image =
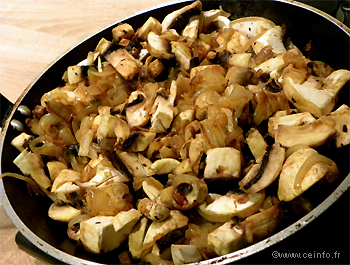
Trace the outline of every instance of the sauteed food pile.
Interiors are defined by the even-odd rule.
[[[337,148],[350,144],[350,109],[347,105],[336,106],[338,92],[350,78],[350,71],[333,69],[324,62],[310,60],[285,36],[286,28],[262,17],[246,17],[230,21],[230,14],[221,9],[202,11],[202,3],[198,1],[167,15],[161,22],[151,16],[138,30],[124,22],[113,29],[113,39],[109,40],[102,38],[94,50],[88,53],[86,60],[68,67],[63,76],[65,84],[43,95],[40,104],[31,111],[22,106],[22,112],[29,114],[26,123],[31,132],[22,132],[11,143],[21,152],[13,162],[23,174],[5,173],[1,177],[10,176],[26,180],[31,192],[48,196],[53,202],[48,212],[50,218],[68,225],[67,236],[92,253],[101,254],[126,245],[127,249],[115,261],[123,263],[180,264],[198,261],[227,254],[268,237],[278,231],[285,218],[285,205],[292,205],[296,212],[309,212],[313,206],[302,194],[311,187],[335,182],[338,175],[338,166],[319,149],[328,147]]]

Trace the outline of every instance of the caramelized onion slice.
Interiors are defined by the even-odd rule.
[[[318,154],[312,154],[314,155],[309,156],[300,167],[295,179],[294,186],[295,189],[301,189],[301,184],[308,171],[312,168],[311,167],[318,163],[323,163],[330,166],[333,164],[333,161],[330,159],[322,155]]]
[[[309,148],[309,146],[305,144],[297,144],[289,148],[288,149],[286,152],[286,159],[291,155],[298,150],[302,149]]]
[[[24,181],[27,182],[27,183],[30,188],[36,195],[40,194],[44,196],[45,195],[38,186],[33,179],[30,178],[16,173],[7,172],[0,175],[0,178],[7,177],[11,177],[19,179]]]

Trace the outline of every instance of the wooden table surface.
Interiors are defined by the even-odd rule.
[[[14,103],[24,89],[52,62],[67,50],[76,45],[96,32],[122,19],[135,14],[141,11],[165,4],[170,1],[158,0],[101,0],[62,0],[58,1],[50,0],[9,0],[0,0],[0,93]],[[4,210],[0,206],[0,264],[22,265],[45,264],[22,251],[17,246],[15,242],[16,229],[6,215]]]

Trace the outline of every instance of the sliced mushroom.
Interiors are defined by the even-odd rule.
[[[276,26],[274,22],[265,18],[261,17],[244,17],[246,18],[241,18],[234,20],[230,22],[230,27],[240,31],[241,32],[250,38],[254,38],[265,31],[272,28]]]
[[[142,182],[142,186],[144,191],[150,200],[155,201],[160,195],[164,187],[163,186],[159,181],[152,177],[149,177]]]
[[[129,39],[134,36],[134,30],[130,24],[126,23],[122,23],[113,28],[112,31],[113,37],[115,41],[118,41],[122,39]]]
[[[155,32],[156,34],[160,34],[162,30],[162,26],[160,22],[156,19],[152,17],[149,17],[148,19],[138,31],[137,34],[139,38],[143,40],[147,40],[147,39],[149,32]]]
[[[174,116],[174,103],[177,92],[177,86],[175,81],[172,81],[170,88],[170,93],[167,99],[160,95],[157,96],[152,107],[151,114],[152,112],[151,121],[152,125],[150,131],[153,132],[158,133],[165,132],[170,126]]]
[[[220,256],[233,252],[243,247],[246,243],[245,234],[243,229],[236,225],[235,221],[229,221],[224,223],[224,224],[208,234],[208,245],[213,248],[216,254]]]
[[[202,260],[202,256],[199,250],[196,246],[192,245],[183,245],[173,244],[172,243],[171,248],[172,259],[175,265],[185,264],[189,263],[198,262]]]
[[[21,134],[17,136],[11,141],[11,145],[15,147],[16,148],[21,152],[25,149],[30,141],[31,140],[35,137],[24,132],[21,133]]]
[[[180,163],[178,160],[171,158],[163,158],[165,159],[160,159],[155,161],[151,166],[151,170],[156,174],[158,175],[167,174],[173,171]]]
[[[233,66],[237,66],[245,68],[249,67],[249,63],[252,55],[251,53],[233,53],[235,54],[230,54],[229,58],[227,59],[227,63]]]
[[[321,155],[315,150],[309,147],[305,147],[297,150],[288,157],[283,165],[279,180],[278,189],[278,198],[282,201],[290,201],[298,196],[322,179],[324,182],[329,183],[333,182],[337,177],[338,173],[338,169],[335,163],[331,160]]]
[[[280,143],[283,146],[288,148],[296,144],[303,144],[308,145],[311,147],[317,147],[323,144],[336,132],[335,128],[335,121],[330,117],[325,117],[327,118],[317,120],[312,123],[307,124],[303,125],[279,125],[276,132],[275,137],[275,141]]]
[[[272,51],[276,54],[278,54],[286,52],[286,48],[284,47],[283,40],[284,31],[283,30],[280,26],[276,26],[270,29],[269,29],[258,38],[257,38],[252,46],[255,53],[258,54],[262,48],[269,45],[272,47]]]
[[[186,70],[189,70],[192,57],[191,52],[188,46],[186,46],[183,42],[173,41],[172,40],[171,45],[172,49],[171,50],[175,55],[175,57],[180,66]]]
[[[148,97],[147,98],[145,93],[138,90],[137,91],[133,91],[130,95],[128,101],[129,103],[125,111],[128,124],[130,128],[137,127],[141,127],[143,126],[149,121],[150,117],[149,113],[153,104],[154,98],[153,96]],[[154,92],[156,91],[158,86],[155,84],[153,85],[148,85],[153,87],[154,88]]]
[[[249,42],[249,38],[245,35],[239,31],[234,31],[231,37],[227,43],[227,51],[228,51],[233,54],[234,53],[240,53],[238,52],[244,51],[244,46],[245,48],[248,42]]]
[[[257,129],[253,128],[248,131],[248,135],[246,138],[247,143],[250,149],[256,160],[265,154],[267,146],[268,146],[263,137]]]
[[[199,33],[200,27],[200,16],[194,16],[190,18],[189,22],[185,28],[184,28],[182,32],[182,36],[187,37],[193,39],[193,40],[197,38]]]
[[[151,247],[158,241],[162,239],[165,236],[173,231],[178,229],[182,229],[186,228],[189,222],[188,218],[179,211],[175,210],[171,210],[168,218],[161,222],[152,222],[148,229],[144,238],[143,245],[143,249],[147,249]]]
[[[154,139],[157,133],[145,131],[140,131],[136,133],[136,138],[132,138],[134,139],[129,149],[130,152],[141,152],[145,150],[146,150],[149,145]]]
[[[203,20],[202,31],[205,31],[210,24],[220,21],[224,18],[228,20],[229,21],[228,17],[230,16],[230,13],[223,11],[225,10],[219,9],[213,9],[211,10],[202,12],[203,14]],[[223,27],[219,27],[217,28],[221,28]]]
[[[202,3],[199,1],[197,1],[193,3],[173,12],[167,15],[162,22],[162,31],[163,33],[167,31],[169,29],[174,29],[178,31],[179,32],[187,25],[191,17],[195,16],[200,14],[202,10]]]
[[[169,60],[169,59],[173,58],[173,56],[170,52],[170,45],[168,41],[168,40],[163,37],[158,35],[152,31],[148,33],[147,40],[147,49],[150,53],[152,56]]]
[[[49,207],[48,215],[50,218],[56,221],[63,222],[67,222],[67,223],[74,218],[80,215],[81,215],[81,210],[79,210],[69,205],[58,205],[54,203]]]
[[[336,99],[337,95],[346,82],[350,79],[350,71],[346,70],[338,70],[333,72],[322,81],[318,81],[319,78],[312,76],[308,76],[306,71],[297,69],[290,66],[285,68],[282,74],[282,82],[283,90],[288,100],[303,112],[309,112],[318,118],[332,111],[336,103]]]
[[[241,169],[241,154],[237,149],[229,147],[225,147],[221,148],[216,148],[208,150],[206,160],[206,166],[204,172],[204,179],[215,178],[236,178],[240,177]]]
[[[269,134],[273,137],[275,137],[278,130],[278,126],[281,125],[288,125],[299,126],[312,123],[317,120],[308,112],[301,112],[303,113],[299,113],[287,115],[281,115],[281,117],[278,113],[272,117],[269,118],[268,123],[268,128]]]
[[[67,71],[67,75],[68,81],[70,84],[76,84],[82,81],[83,79],[83,74],[82,67],[77,65],[72,66],[68,67]]]
[[[70,169],[63,169],[57,176],[54,181],[52,186],[51,191],[54,192],[62,185],[65,183],[70,182],[70,183],[78,181],[80,181],[81,177],[81,173],[77,171]]]
[[[246,192],[250,193],[254,193],[266,188],[273,182],[274,182],[279,175],[280,174],[285,157],[285,150],[279,143],[275,143],[268,149],[265,155],[261,156],[251,168],[245,177],[239,182],[239,186]]]
[[[131,255],[134,259],[138,259],[142,256],[143,248],[143,241],[148,227],[147,225],[148,221],[148,217],[142,217],[139,221],[134,227],[129,236],[128,243],[129,250]]]
[[[58,175],[63,169],[67,169],[68,168],[66,164],[62,162],[58,161],[49,161],[46,165],[48,169],[51,181],[54,182],[54,181]]]
[[[105,55],[106,60],[110,62],[115,69],[120,73],[123,78],[127,80],[131,80],[134,77],[141,71],[140,64],[126,49],[121,48],[117,50],[110,53],[106,54]]]
[[[199,205],[198,209],[198,213],[203,217],[209,221],[214,222],[225,222],[229,221],[232,217],[237,216],[241,218],[245,218],[257,212],[258,212],[264,201],[265,197],[265,193],[263,190],[256,193],[252,193],[248,194],[241,191],[237,191],[229,192],[223,196],[216,194],[209,194],[206,199],[203,203]]]
[[[243,222],[239,223],[237,226],[245,231],[245,239],[247,243],[252,244],[264,239],[271,235],[277,231],[281,225],[284,217],[283,209],[279,203],[268,209],[250,216],[246,218]]]
[[[170,213],[170,210],[162,204],[152,201],[151,200],[147,198],[142,198],[144,199],[139,200],[137,204],[137,209],[148,218],[153,221],[157,222],[158,221],[162,221],[168,217]]]
[[[206,184],[203,180],[191,175],[182,174],[176,176],[173,180],[171,186],[163,189],[160,195],[160,201],[167,207],[171,209],[186,210],[193,208],[202,202],[206,197],[208,193],[208,188]]]
[[[337,148],[350,144],[350,109],[347,105],[342,105],[336,110],[330,113],[329,116],[321,117],[320,120],[327,118],[330,116],[331,117],[335,120],[335,131],[336,129],[335,138],[335,145]]]

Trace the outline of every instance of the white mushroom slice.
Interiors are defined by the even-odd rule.
[[[11,141],[11,145],[15,147],[16,148],[21,152],[25,149],[26,145],[35,137],[24,132],[21,133],[21,134],[17,136]]]
[[[246,192],[250,193],[254,193],[266,188],[273,182],[274,182],[279,175],[281,171],[283,163],[285,159],[285,150],[279,143],[275,143],[268,149],[264,156],[260,157],[256,162],[251,168],[245,177],[239,182],[239,186]]]
[[[53,192],[57,197],[57,198],[66,203],[71,203],[76,202],[79,198],[81,194],[81,188],[75,184],[71,182],[66,182],[61,185]]]
[[[311,76],[307,77],[307,72],[289,66],[282,72],[282,84],[283,90],[288,100],[303,112],[309,112],[318,118],[331,112],[335,106],[337,94],[343,86],[350,78],[350,71],[346,70],[338,70],[333,72],[322,81],[318,81],[316,77]]]
[[[202,260],[202,255],[201,255],[199,250],[197,246],[191,245],[181,245],[173,244],[172,243],[171,248],[172,259],[175,265],[187,264],[188,263],[198,262]]]
[[[26,149],[25,149],[14,159],[13,163],[20,169],[23,174],[27,175],[31,175],[31,176],[34,180],[43,190],[47,190],[51,186],[51,182],[49,178],[47,177],[43,168],[44,167],[44,163],[41,158],[41,157],[35,154],[30,152]]]
[[[269,134],[273,137],[275,137],[278,130],[278,126],[281,125],[292,125],[297,126],[314,123],[313,122],[317,120],[308,112],[304,112],[300,113],[287,115],[270,117],[268,121],[268,130]]]
[[[207,235],[208,245],[213,248],[217,255],[221,256],[235,251],[243,247],[246,243],[244,230],[234,224],[236,223],[232,220],[225,223]]]
[[[171,43],[172,51],[175,55],[175,57],[180,66],[186,70],[189,70],[192,57],[189,47],[184,44],[183,42],[173,41]]]
[[[125,49],[121,48],[117,50],[105,55],[106,60],[110,62],[115,69],[121,74],[124,79],[129,80],[130,80],[137,75],[140,71],[140,63]]]
[[[112,44],[112,42],[105,39],[106,38],[101,38],[101,39],[95,49],[98,52],[103,55],[108,51]]]
[[[284,53],[279,54],[275,57],[269,59],[254,67],[254,70],[257,71],[261,70],[265,73],[272,74],[273,72],[278,70],[286,65],[285,58],[297,56],[302,56],[300,57],[304,58],[300,51],[296,49],[292,49]]]
[[[152,177],[150,177],[148,178],[142,182],[142,186],[144,191],[150,200],[156,201],[164,187],[163,186],[159,181]]]
[[[230,55],[227,61],[228,64],[238,66],[247,68],[248,66],[249,68],[249,64],[252,54],[250,53],[235,53]]]
[[[162,31],[163,33],[172,28],[179,29],[182,25],[186,25],[191,17],[183,15],[186,13],[193,16],[200,14],[202,10],[202,3],[199,1],[197,1],[193,3],[173,12],[167,15],[162,22]]]
[[[248,217],[242,222],[237,225],[237,226],[245,231],[245,239],[247,243],[255,243],[266,238],[276,232],[279,228],[284,218],[283,213],[283,209],[280,204],[277,204],[268,209],[256,214],[252,215]]]
[[[142,217],[140,221],[135,225],[129,236],[128,243],[129,250],[131,255],[134,259],[138,259],[141,257],[143,250],[143,240],[146,233],[148,218],[146,217]]]
[[[170,212],[170,210],[162,204],[152,201],[151,200],[147,198],[142,198],[144,199],[139,200],[137,204],[137,209],[148,218],[153,221],[162,221],[169,216]]]
[[[119,212],[116,216],[113,217],[112,222],[114,229],[118,236],[119,245],[117,247],[122,243],[127,240],[130,233],[140,218],[141,218],[142,214],[141,212],[135,209],[131,209],[128,211],[123,211]]]
[[[65,163],[58,161],[49,161],[46,165],[48,169],[51,181],[54,181],[58,175],[63,169],[67,169],[67,165]]]
[[[228,28],[230,27],[230,22],[231,22],[227,17],[223,16],[219,16],[213,20],[212,23],[215,27],[219,29]]]
[[[243,47],[249,42],[249,38],[245,35],[239,31],[234,31],[234,32],[230,39],[227,43],[227,51],[228,51],[233,54],[234,53],[236,53],[241,52]]]
[[[335,121],[330,117],[328,117],[323,119],[319,119],[312,123],[298,126],[299,125],[279,125],[275,135],[275,141],[281,143],[281,145],[288,148],[296,144],[303,144],[307,145],[311,147],[317,147],[323,144],[336,132],[335,127]]]
[[[63,169],[57,176],[54,181],[52,186],[51,191],[54,192],[62,185],[67,182],[71,182],[80,181],[81,179],[81,173],[77,171],[70,169]]]
[[[83,79],[82,69],[81,66],[75,65],[73,66],[69,66],[67,69],[67,74],[68,82],[71,84],[76,84],[82,81]]]
[[[209,221],[216,222],[225,222],[229,221],[232,217],[237,216],[241,218],[245,218],[257,212],[258,212],[264,201],[265,197],[265,193],[263,190],[256,193],[230,192],[223,196],[218,196],[208,195],[206,201],[199,205],[198,212],[200,215]],[[209,202],[213,199],[211,197],[215,199],[211,202]]]
[[[246,139],[246,140],[251,151],[255,158],[256,159],[257,159],[265,154],[267,146],[268,146],[263,137],[260,133],[256,128],[253,128],[248,131],[248,135]]]
[[[151,121],[152,125],[150,131],[153,132],[158,133],[165,132],[170,126],[174,116],[174,103],[177,92],[177,87],[175,79],[171,84],[169,97],[166,99],[161,95],[157,96],[153,105],[151,112],[152,112]]]
[[[81,215],[81,210],[79,210],[69,205],[63,205],[61,206],[54,203],[49,207],[48,215],[50,218],[56,221],[63,222],[67,222],[67,223],[74,218],[80,215]]]
[[[170,52],[170,46],[168,40],[167,40],[163,37],[158,35],[152,31],[148,33],[147,40],[147,49],[150,53],[152,56],[169,60],[169,59],[173,58],[173,56]]]
[[[290,201],[297,197],[321,179],[328,183],[333,182],[337,177],[338,173],[338,169],[335,163],[329,159],[317,153],[317,151],[311,148],[302,148],[291,154],[286,160],[284,164],[280,175],[278,187],[278,198],[282,201]]]
[[[148,176],[147,175],[144,168],[141,163],[137,154],[136,153],[126,152],[118,152],[117,154],[118,156],[131,174],[135,177],[138,178],[145,178]]]
[[[200,24],[200,16],[194,16],[190,18],[189,22],[182,32],[182,36],[194,39],[196,39],[198,36]]]
[[[327,117],[332,117],[335,121],[336,122],[335,127],[336,132],[335,135],[336,139],[335,140],[335,145],[337,148],[350,144],[350,109],[347,105],[342,105],[336,110],[330,113],[330,115],[325,117],[321,117],[320,120]]]
[[[261,17],[243,17],[245,18],[241,18],[231,21],[230,23],[230,27],[240,31],[241,32],[250,38],[253,38],[260,34],[266,30],[270,29],[276,26],[274,22],[265,18]]]
[[[113,37],[115,41],[118,41],[122,39],[129,39],[134,36],[134,31],[131,25],[127,23],[121,23],[112,29],[112,31]]]
[[[128,100],[129,104],[132,103],[132,106],[128,106],[126,109],[126,115],[127,121],[129,125],[131,128],[136,127],[141,127],[145,125],[149,120],[150,116],[149,115],[150,109],[149,105],[154,103],[152,102],[154,101],[149,102],[146,98],[145,94],[139,91],[133,91],[130,95]],[[137,104],[134,103],[136,102]]]
[[[228,21],[227,25],[230,22],[228,18],[230,15],[230,13],[223,11],[225,10],[219,9],[213,9],[211,10],[202,12],[203,16],[203,22],[202,29],[206,30],[206,29],[209,25],[215,21],[216,21],[221,18],[224,18],[228,20]]]
[[[139,131],[138,133],[137,131],[137,135],[135,139],[131,145],[129,149],[129,151],[134,152],[141,152],[145,150],[146,150],[149,145],[154,139],[156,135],[156,133],[154,132],[143,131]]]
[[[80,231],[81,235],[80,239],[85,249],[92,253],[99,254],[111,251],[116,248],[120,245],[118,234],[114,229],[112,221],[114,217],[112,216],[97,216],[81,221],[80,224]]]
[[[269,29],[261,36],[257,39],[255,41],[252,46],[255,53],[256,54],[258,54],[262,48],[269,45],[272,47],[272,51],[276,54],[278,54],[286,52],[286,48],[284,47],[283,40],[283,36],[284,32],[280,26],[276,26],[270,29]]]
[[[187,226],[189,221],[187,217],[179,211],[175,210],[171,210],[168,218],[161,222],[152,222],[146,233],[143,243],[143,249],[146,249],[150,247],[154,244],[156,243],[156,241],[160,239],[169,233],[177,229],[184,228]]]
[[[139,38],[143,40],[147,40],[148,35],[150,31],[157,33],[155,34],[160,34],[162,29],[162,26],[160,22],[156,19],[152,17],[149,17],[148,19],[138,31],[137,33]]]
[[[163,158],[165,159],[160,159],[155,161],[151,166],[151,170],[156,174],[158,175],[167,174],[173,171],[180,163],[178,160],[171,158]]]
[[[241,171],[241,160],[240,156],[241,156],[240,152],[234,148],[228,147],[224,147],[220,148],[214,148],[207,151],[206,164],[204,171],[204,179],[211,178],[216,178],[220,177],[229,178],[239,178]]]

